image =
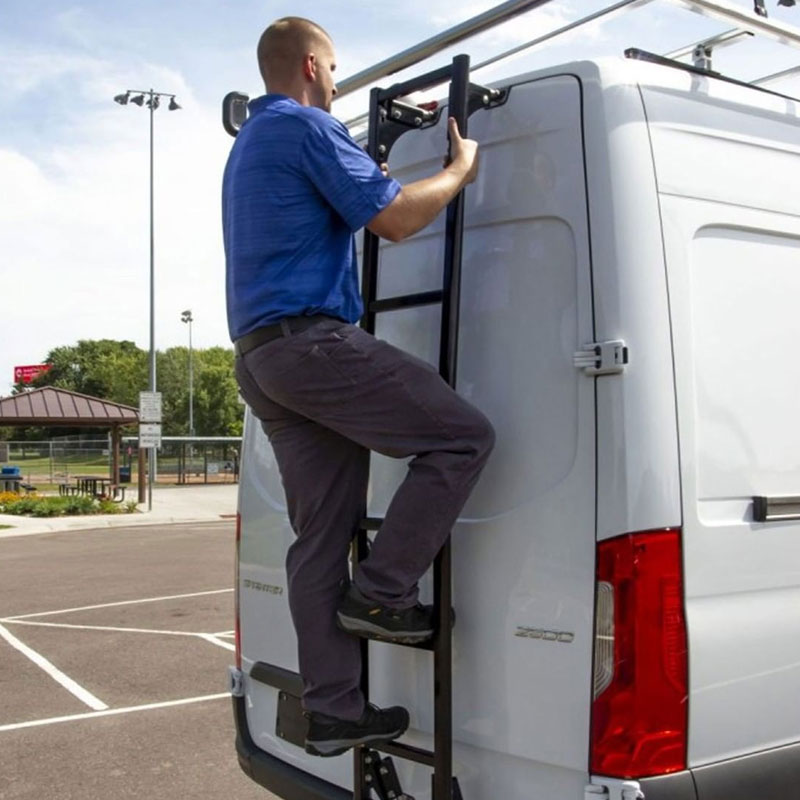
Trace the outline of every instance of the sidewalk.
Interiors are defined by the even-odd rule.
[[[95,529],[109,527],[127,527],[143,525],[215,521],[235,516],[238,485],[234,484],[154,488],[152,510],[148,512],[146,503],[139,505],[140,513],[112,515],[93,515],[68,517],[38,518],[0,514],[0,526],[8,525],[12,528],[0,528],[0,538],[59,531]]]

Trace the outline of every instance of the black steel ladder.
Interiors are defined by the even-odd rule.
[[[451,556],[449,539],[437,555],[434,564],[434,613],[437,630],[431,642],[413,646],[434,651],[434,747],[432,752],[396,742],[355,749],[354,800],[369,800],[376,795],[379,800],[414,800],[401,791],[391,755],[432,767],[432,800],[462,800],[457,778],[452,775],[452,679]],[[430,127],[438,122],[442,110],[409,105],[398,98],[450,81],[448,115],[455,118],[462,136],[467,136],[467,119],[473,111],[498,105],[505,101],[507,90],[488,89],[469,83],[469,56],[459,54],[448,66],[386,89],[374,88],[370,96],[369,128],[367,152],[379,163],[387,161],[392,145],[405,132]],[[374,335],[377,313],[438,303],[442,304],[439,367],[440,375],[454,388],[456,384],[464,204],[463,189],[447,207],[446,215],[443,289],[377,300],[379,237],[365,229],[363,246],[362,289],[365,311],[360,325]],[[354,561],[366,557],[368,545],[367,532],[379,529],[382,519],[366,518],[354,544]],[[368,698],[368,640],[362,640],[362,689]]]

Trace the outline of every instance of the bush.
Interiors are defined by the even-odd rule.
[[[52,517],[64,515],[67,498],[55,497],[44,497],[37,498],[29,514],[35,517]]]
[[[20,495],[15,492],[0,492],[0,512],[4,511],[6,505],[10,503],[18,501],[20,499]]]
[[[76,495],[60,498],[53,498],[51,499],[63,501],[64,515],[83,515],[97,513],[95,501],[91,497],[82,495]]]
[[[83,495],[68,496],[64,497],[31,495],[21,497],[15,493],[1,493],[0,498],[0,513],[22,516],[46,517],[84,515],[133,513],[137,510],[135,501],[131,501],[123,505],[107,499],[96,499],[92,497]]]
[[[98,501],[97,513],[104,514],[118,514],[125,513],[120,504],[108,499],[102,499]]]
[[[20,515],[31,514],[43,498],[33,495],[22,497],[16,494],[16,499],[9,502],[5,505],[5,513],[16,515]]]

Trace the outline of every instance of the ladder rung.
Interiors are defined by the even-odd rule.
[[[433,304],[442,302],[443,298],[443,292],[439,290],[425,292],[388,298],[372,301],[369,305],[369,312],[376,313],[403,308]]]
[[[434,753],[430,751],[397,742],[385,742],[381,743],[370,743],[369,748],[410,761],[431,767],[434,767]]]

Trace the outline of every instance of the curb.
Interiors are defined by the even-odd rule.
[[[32,535],[65,532],[70,533],[74,532],[160,525],[203,523],[231,521],[235,518],[235,514],[180,515],[151,517],[146,514],[117,515],[104,517],[99,516],[82,518],[64,519],[59,525],[45,522],[19,525],[10,520],[20,519],[7,515],[0,516],[0,524],[10,524],[12,528],[0,529],[0,539]]]

